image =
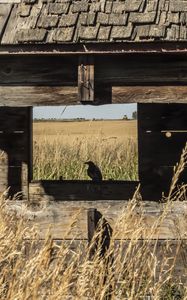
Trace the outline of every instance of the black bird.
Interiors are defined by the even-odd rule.
[[[94,181],[102,181],[102,174],[98,166],[96,166],[92,161],[88,161],[84,163],[88,165],[87,173],[90,178]]]

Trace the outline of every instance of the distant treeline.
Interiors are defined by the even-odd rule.
[[[89,121],[90,119],[81,118],[65,119],[50,118],[46,119],[48,118],[34,118],[34,122],[80,122]],[[137,113],[136,111],[132,113],[132,118],[128,118],[128,116],[126,115],[121,119],[119,120],[133,120],[131,119],[136,120],[137,118]],[[102,121],[106,120],[105,121],[109,120],[112,121],[112,120],[114,121],[118,119],[112,119],[94,118],[90,120],[95,121]]]
[[[42,118],[34,118],[34,122],[42,122],[40,121],[45,122],[70,122],[77,121],[75,122],[79,121],[78,122],[86,121],[87,120],[83,118],[69,119],[65,119],[49,118],[50,119]]]
[[[33,120],[35,123],[40,122],[78,122],[93,121],[110,121],[125,120],[129,120],[129,121],[133,119],[48,119],[40,118],[42,119],[34,118],[34,120]]]

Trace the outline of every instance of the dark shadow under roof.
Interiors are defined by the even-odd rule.
[[[74,43],[97,42],[102,43],[107,42],[127,42],[172,41],[187,41],[187,0],[118,0],[114,1],[108,0],[101,0],[97,1],[91,0],[51,0],[26,0],[22,1],[16,0],[6,0],[10,3],[0,3],[0,38],[1,44],[48,43],[62,43]]]

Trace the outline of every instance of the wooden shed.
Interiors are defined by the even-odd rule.
[[[35,1],[31,0],[19,1],[10,1],[2,0],[0,6],[0,106],[0,124],[1,167],[1,175],[0,192],[10,185],[13,193],[23,190],[25,197],[29,197],[29,186],[33,187],[32,180],[32,106],[39,105],[70,105],[78,103],[98,105],[108,103],[123,103],[138,102],[138,108],[139,179],[146,199],[153,197],[157,199],[170,183],[174,166],[179,159],[186,140],[187,102],[187,70],[186,47],[187,36],[186,21],[187,2],[183,1],[139,0],[111,1]],[[102,191],[109,189],[112,198],[127,199],[138,184],[134,183],[117,182],[119,183],[103,183]],[[72,193],[72,183],[65,183],[60,195],[69,198],[70,188]],[[78,188],[79,183],[75,183],[74,199],[83,199],[89,195],[79,195]],[[54,183],[44,182],[43,187],[47,193],[55,189]],[[107,193],[101,192],[95,198],[108,197]],[[86,192],[88,183],[82,183]],[[186,172],[181,181],[186,180]]]
[[[29,199],[35,202],[39,199],[58,200],[68,207],[75,207],[78,199],[83,207],[98,207],[105,210],[109,202],[113,204],[113,209],[119,211],[124,200],[129,200],[140,182],[143,200],[159,200],[163,191],[167,193],[173,172],[173,167],[179,159],[187,138],[187,1],[181,0],[72,0],[0,0],[0,147],[1,151],[0,160],[0,193],[10,186],[10,195],[23,190],[23,199]],[[96,183],[89,181],[32,181],[32,107],[40,105],[70,105],[79,103],[97,105],[112,103],[138,103],[138,128],[139,182],[111,181],[104,181],[100,183]],[[186,170],[181,176],[181,182],[186,182],[187,178]]]

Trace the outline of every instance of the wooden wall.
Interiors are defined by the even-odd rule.
[[[171,183],[174,171],[174,167],[180,160],[181,155],[187,141],[187,104],[138,104],[138,136],[139,168],[139,178],[142,188],[142,194],[144,199],[153,199],[153,195],[156,199],[160,199],[163,192],[168,193]],[[177,184],[186,183],[187,181],[187,169],[185,167],[183,172],[179,176]]]
[[[31,157],[29,150],[20,151],[16,149],[16,143],[12,147],[14,136],[20,135],[18,142],[26,149],[30,149],[32,135],[30,121],[29,106],[42,105],[60,105],[77,104],[79,100],[78,95],[78,87],[80,64],[90,66],[85,78],[93,81],[91,86],[94,90],[90,96],[89,103],[95,103],[100,104],[112,101],[116,103],[135,102],[156,102],[170,103],[174,102],[187,103],[187,59],[186,55],[158,54],[123,54],[119,55],[93,55],[90,60],[85,59],[81,60],[78,55],[48,55],[42,56],[26,55],[0,56],[0,101],[2,120],[2,126],[6,126],[7,132],[13,130],[14,134],[12,139],[10,133],[3,137],[1,144],[1,150],[9,142],[12,156],[14,152],[22,158],[14,160],[21,167],[22,160],[26,162],[26,170],[28,168]],[[170,110],[169,120],[162,115],[163,107],[158,105],[153,108],[152,104],[139,104],[139,151],[140,181],[148,183],[146,189],[151,191],[145,197],[149,200],[154,186],[159,195],[154,194],[156,199],[160,199],[160,191],[169,185],[168,178],[172,177],[172,168],[179,157],[186,140],[186,105],[181,106],[178,114],[174,114],[176,108]],[[112,183],[107,183],[102,193],[96,189],[94,193],[97,199],[112,199],[114,195],[110,194]],[[122,182],[122,187],[118,188],[117,199],[128,198],[132,191],[131,187],[127,194]],[[2,189],[14,181],[10,178],[14,172],[9,170],[7,180],[2,180]],[[17,119],[23,111],[22,133],[16,133],[18,124]],[[86,199],[90,189],[85,186],[84,194],[78,185],[79,194]],[[173,132],[171,138],[167,138],[164,130],[178,130],[178,132]],[[13,115],[9,115],[11,106],[20,107]],[[27,186],[18,177],[16,179],[19,187]],[[69,188],[67,183],[65,188],[64,197],[72,194],[67,192]],[[73,198],[77,193],[77,187],[74,186]],[[32,176],[26,175],[27,185]],[[52,187],[49,182],[49,186],[45,185],[46,191]],[[59,197],[57,192],[54,198]],[[12,125],[6,121],[11,120]],[[179,128],[184,131],[179,133]],[[8,106],[7,111],[4,106]],[[62,188],[58,186],[57,190]],[[162,128],[158,128],[162,124]]]
[[[78,101],[77,94],[78,96],[77,81],[77,70],[78,58],[57,56],[50,57],[46,56],[0,56],[0,105],[15,106],[24,106],[47,105],[59,105],[76,103]]]
[[[23,213],[25,218],[28,218],[32,224],[38,224],[41,239],[45,238],[47,232],[50,226],[51,228],[52,237],[56,240],[66,239],[83,240],[88,240],[88,210],[91,208],[97,209],[110,225],[113,230],[115,230],[114,224],[123,216],[122,220],[127,223],[125,219],[125,213],[129,204],[128,201],[123,200],[73,201],[65,201],[61,200],[57,201],[48,201],[44,200],[39,202],[31,202],[33,206],[28,206],[26,210],[19,209],[23,204],[20,202],[9,201],[9,205],[11,209],[19,214]],[[186,239],[187,226],[186,220],[187,212],[187,202],[175,202],[167,208],[166,204],[149,201],[144,201],[141,206],[138,205],[128,216],[128,228],[124,229],[122,225],[115,234],[115,239],[129,239],[135,229],[135,224],[141,214],[143,217],[141,224],[144,232],[142,238],[150,238],[150,228],[159,221],[157,228],[151,237],[153,239],[165,239],[171,240],[180,238],[182,239]],[[159,219],[164,212],[165,210],[165,217]]]
[[[98,55],[92,56],[90,60],[85,60],[85,64],[91,72],[89,76],[93,90],[88,102],[93,104],[118,103],[125,103],[138,102],[143,103],[148,102],[159,103],[163,102],[168,103],[172,103],[176,102],[183,103],[187,103],[187,89],[186,85],[187,79],[187,59],[185,55],[159,54],[134,54],[124,55]],[[8,56],[0,56],[0,105],[16,106],[55,105],[66,105],[77,104],[81,100],[78,93],[82,84],[78,72],[81,60],[78,55],[55,55],[51,56],[47,55],[43,56],[26,55]],[[86,103],[85,96],[82,100]],[[85,92],[87,89],[85,84]],[[91,66],[88,62],[91,61]]]
[[[32,109],[27,107],[23,108],[7,107],[0,107],[0,193],[4,192],[8,187],[11,187],[9,191],[9,196],[13,196],[17,192],[23,191],[24,197],[28,199],[28,183],[32,176],[32,164],[31,160],[32,154]]]
[[[139,184],[139,181],[116,181],[108,180],[100,182],[94,182],[90,180],[63,180],[65,181],[57,180],[40,180],[38,181],[32,181],[29,185],[29,190],[30,200],[36,202],[40,202],[42,199],[48,201],[63,201],[67,200],[71,201],[73,200],[77,201],[86,200],[118,200],[131,199]]]

